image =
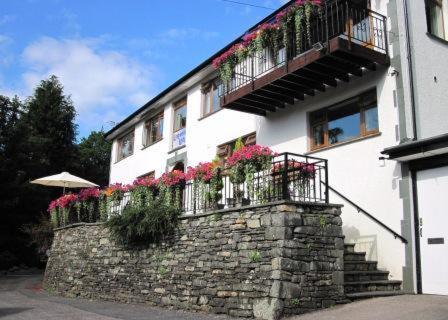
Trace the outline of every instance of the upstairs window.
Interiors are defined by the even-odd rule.
[[[202,116],[207,116],[205,115],[211,114],[221,109],[220,105],[219,88],[219,82],[218,78],[208,82],[202,86]]]
[[[219,159],[223,162],[230,156],[233,154],[235,147],[237,139],[231,141],[224,144],[218,146],[217,149],[217,155]],[[252,145],[256,144],[256,133],[253,133],[248,135],[241,137],[243,144],[246,146]]]
[[[118,140],[117,158],[117,162],[133,154],[134,146],[134,131],[132,131],[122,137]]]
[[[173,135],[172,148],[174,149],[185,145],[186,126],[187,116],[187,99],[185,98],[175,103],[174,108],[174,116],[173,131]]]
[[[310,114],[310,131],[311,149],[313,150],[330,146],[378,133],[379,129],[378,120],[378,112],[377,108],[376,89],[366,93],[324,109],[314,112]]]
[[[146,131],[145,137],[144,146],[148,146],[162,140],[163,136],[163,125],[164,115],[162,111],[161,113],[147,121],[145,124],[145,133]]]
[[[428,32],[433,35],[437,37],[442,39],[447,40],[446,35],[444,23],[443,3],[442,0],[425,0],[426,14]]]

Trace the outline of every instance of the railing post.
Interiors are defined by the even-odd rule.
[[[386,55],[389,56],[388,51],[388,42],[387,35],[388,37],[387,26],[387,17],[385,16],[383,16],[383,29],[382,31],[384,39],[385,51]]]
[[[250,57],[251,61],[251,78],[252,90],[254,90],[254,55],[253,53]]]
[[[284,158],[284,162],[282,176],[282,200],[289,200],[290,197],[288,187],[288,153],[285,153]]]
[[[325,166],[325,199],[325,203],[329,204],[329,196],[328,175],[328,160],[326,159],[324,160]]]
[[[329,35],[328,18],[328,9],[327,2],[325,2],[325,12],[324,17],[325,21],[326,33],[327,51],[328,53],[330,49]]]
[[[349,4],[347,0],[346,5],[346,22],[348,42],[348,49],[351,50],[351,46],[352,30],[351,26],[352,24],[352,19],[351,8],[349,8]]]

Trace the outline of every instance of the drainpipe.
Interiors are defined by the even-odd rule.
[[[407,0],[402,0],[403,2],[404,20],[406,40],[407,60],[407,65],[409,77],[409,84],[410,92],[411,106],[412,128],[412,132],[413,136],[412,139],[413,141],[417,140],[417,133],[416,114],[415,95],[414,84],[413,65],[411,49],[411,40],[409,28],[409,22],[408,9]]]

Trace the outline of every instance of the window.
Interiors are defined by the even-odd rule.
[[[174,115],[174,132],[176,132],[186,127],[187,111],[187,102],[186,98],[185,98],[175,104]]]
[[[138,176],[139,180],[140,179],[150,180],[155,178],[155,171],[150,171],[152,172],[149,172],[145,174]]]
[[[134,131],[132,131],[125,135],[121,138],[118,140],[118,144],[117,161],[119,161],[133,154],[134,144]]]
[[[185,98],[175,103],[174,108],[174,116],[173,131],[173,135],[172,148],[175,149],[185,145],[185,140],[186,132],[185,132],[187,117],[187,99]]]
[[[357,97],[345,101],[324,109],[314,112],[310,114],[310,137],[312,150],[329,146],[377,133],[379,130],[376,94],[376,90],[372,90]]]
[[[146,131],[144,146],[148,146],[159,141],[163,138],[163,123],[164,115],[162,111],[161,113],[147,121],[145,124],[145,133]]]
[[[219,88],[219,82],[217,78],[207,83],[202,86],[202,98],[203,96],[202,105],[202,116],[205,116],[221,109],[220,105]]]
[[[237,139],[231,141],[221,145],[217,147],[217,155],[220,160],[223,161],[233,154],[235,147]],[[253,133],[248,135],[241,137],[243,142],[245,146],[247,146],[256,144],[256,133]]]
[[[445,35],[443,13],[443,7],[442,0],[425,0],[426,9],[427,27],[429,33],[439,38],[447,40]]]

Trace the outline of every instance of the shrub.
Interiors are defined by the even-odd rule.
[[[113,238],[118,242],[124,245],[141,245],[159,242],[167,238],[174,233],[177,226],[178,217],[181,213],[179,197],[180,191],[167,188],[161,190],[157,197],[148,196],[146,201],[132,201],[124,208],[122,213],[111,216],[107,223]]]
[[[39,258],[42,262],[46,262],[48,257],[47,256],[47,251],[51,249],[54,234],[53,229],[53,225],[50,219],[47,215],[42,215],[37,223],[24,225],[21,230],[30,236],[30,245],[34,246],[38,254]]]

